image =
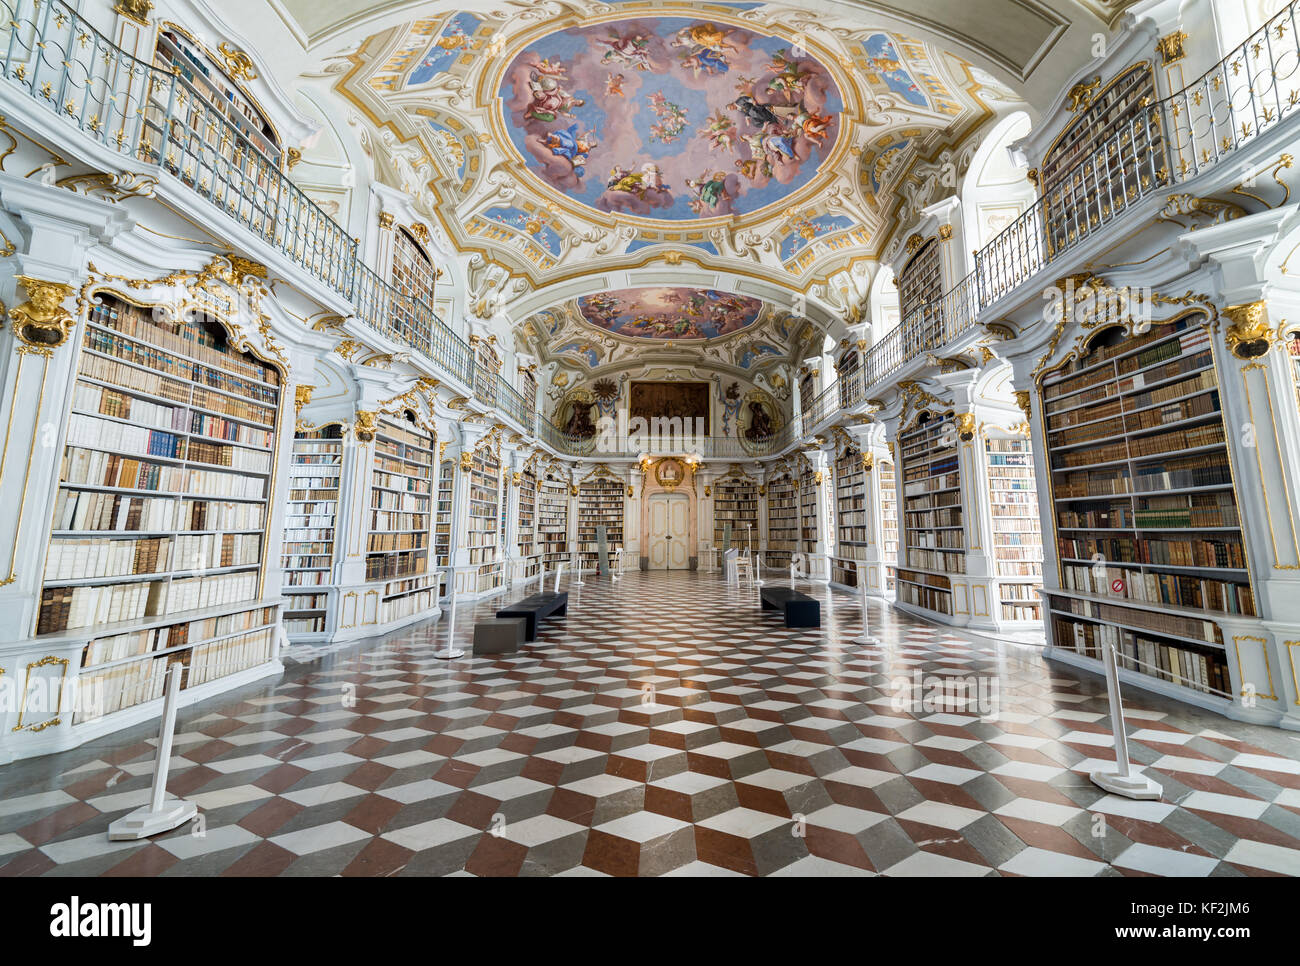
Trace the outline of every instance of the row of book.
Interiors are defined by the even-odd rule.
[[[119,455],[69,446],[64,453],[61,480],[66,483],[211,496],[262,499],[265,493],[266,482],[264,478],[243,476],[238,474],[158,464]]]
[[[89,321],[93,325],[144,341],[151,345],[195,360],[217,365],[250,379],[278,384],[278,373],[273,367],[224,350],[213,336],[192,319],[186,319],[176,323],[151,317],[148,310],[129,305],[106,302],[92,306],[88,314]]]
[[[1097,554],[1108,561],[1191,567],[1207,567],[1225,569],[1244,569],[1246,565],[1244,549],[1239,539],[1218,539],[1212,538],[1173,540],[1168,538],[1152,539],[1138,539],[1127,536],[1114,537],[1080,538],[1058,537],[1059,554],[1064,558],[1091,559]]]
[[[1238,528],[1241,524],[1233,495],[1228,492],[1142,497],[1145,505],[1134,509],[1130,504],[1113,502],[1092,504],[1083,503],[1058,509],[1058,525],[1064,528],[1122,529]]]
[[[227,635],[273,623],[275,616],[274,608],[254,608],[248,610],[148,629],[128,632],[96,639],[88,643],[83,652],[82,666],[87,667],[185,646],[191,642]]]
[[[430,507],[430,500],[427,495],[408,493],[400,493],[382,489],[372,488],[370,504],[372,510],[394,512],[427,514]]]
[[[366,581],[383,580],[423,573],[427,567],[427,550],[420,549],[398,552],[377,553],[368,555],[366,561]]]
[[[49,542],[44,577],[46,582],[73,579],[107,578],[135,575],[154,574],[167,569],[171,543],[171,538],[107,539],[54,539]]]
[[[53,517],[53,530],[58,531],[157,531],[174,529],[177,515],[176,499],[168,498],[134,497],[119,494],[60,489],[57,495]]]
[[[1063,564],[1061,568],[1063,587],[1070,590],[1122,597],[1149,603],[1165,604],[1251,616],[1256,614],[1253,592],[1247,583],[1203,578],[1198,576],[1161,573],[1146,573],[1094,564],[1088,565]],[[1116,580],[1121,589],[1116,593]]]
[[[85,338],[86,349],[93,353],[128,362],[135,366],[226,392],[256,402],[274,405],[278,400],[278,390],[271,385],[246,379],[221,370],[179,358],[157,348],[96,329],[88,329]]]
[[[372,481],[374,487],[390,491],[416,494],[426,497],[431,496],[432,487],[431,480],[390,473],[376,469],[373,474]]]
[[[270,660],[275,646],[276,632],[273,628],[195,646],[190,653],[188,674],[185,683],[186,687],[194,687],[265,663]]]
[[[1222,643],[1221,633],[1215,621],[1157,611],[1153,611],[1054,595],[1050,597],[1052,611],[1063,613],[1068,613],[1102,622],[1134,628],[1212,643]]]
[[[304,518],[287,517],[284,538],[286,543],[320,542],[333,544],[334,530],[332,525],[332,518],[327,518],[330,522],[314,524],[302,522]]]
[[[940,571],[953,574],[964,574],[966,565],[964,551],[960,550],[950,551],[921,549],[908,546],[905,559],[908,567]]]
[[[1116,627],[1071,620],[1057,616],[1053,620],[1055,646],[1069,648],[1082,655],[1102,660],[1101,648],[1109,646],[1114,649],[1119,666],[1205,693],[1215,692],[1224,695],[1231,695],[1233,691],[1228,668],[1221,655],[1176,646],[1168,642],[1156,640]]]
[[[959,473],[954,472],[924,480],[905,482],[904,487],[904,498],[910,498],[941,490],[954,490],[958,488],[960,478]]]
[[[49,633],[101,624],[143,619],[147,617],[203,608],[252,599],[256,593],[258,574],[254,572],[216,575],[181,579],[136,582],[110,585],[43,587],[37,633]]]
[[[418,530],[413,532],[371,532],[367,539],[367,548],[369,553],[375,553],[402,550],[414,550],[427,547],[429,534],[425,531]]]
[[[79,380],[75,385],[72,406],[74,411],[91,414],[97,414],[123,420],[129,420],[138,426],[184,431],[187,427],[189,414],[186,408],[157,403],[134,397],[128,394]]]
[[[909,507],[905,510],[906,526],[910,529],[944,527],[962,527],[962,509],[957,507],[935,510],[914,510]]]

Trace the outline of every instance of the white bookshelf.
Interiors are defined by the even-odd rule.
[[[1098,333],[1082,353],[1043,377],[1041,388],[1059,566],[1058,588],[1047,591],[1051,648],[1076,663],[1100,671],[1100,647],[1112,643],[1129,678],[1198,704],[1228,700],[1232,690],[1222,632],[1216,615],[1255,616],[1255,598],[1243,540],[1210,339],[1201,314],[1193,313],[1131,336],[1118,326]]]
[[[337,424],[295,433],[289,475],[289,495],[285,510],[282,552],[283,592],[287,600],[284,617],[285,631],[293,642],[325,635],[328,630],[330,594],[326,589],[332,582],[335,559],[335,539],[342,466],[342,431]]]
[[[965,560],[962,495],[956,432],[951,413],[940,416],[926,411],[912,428],[899,434],[899,446],[903,478],[902,555],[896,573],[896,593],[898,601],[943,615],[953,615],[951,576],[965,574]]]
[[[767,483],[768,535],[764,560],[766,566],[780,569],[789,568],[792,553],[799,551],[799,500],[795,482],[788,474]]]
[[[598,570],[599,563],[598,527],[603,525],[606,530],[606,542],[610,567],[614,562],[614,551],[623,546],[625,484],[617,480],[597,476],[582,483],[579,488],[577,546],[582,570]]]
[[[1031,444],[1029,439],[1022,436],[1004,438],[990,433],[985,440],[990,506],[993,535],[993,564],[1001,622],[1040,622],[1043,549]]]
[[[79,662],[68,672],[84,688],[101,689],[102,703],[75,711],[71,726],[86,725],[161,697],[166,670],[172,664],[183,665],[182,689],[202,688],[274,661],[280,601],[264,599],[270,497],[281,404],[281,379],[276,368],[232,347],[221,324],[190,314],[177,322],[102,292],[89,308],[72,396],[36,627],[37,638],[51,644],[84,639]]]

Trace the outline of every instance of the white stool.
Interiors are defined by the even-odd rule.
[[[738,555],[733,562],[733,578],[735,583],[739,586],[742,576],[749,582],[753,581],[754,572],[751,558],[746,555]]]

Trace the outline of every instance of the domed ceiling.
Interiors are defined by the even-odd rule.
[[[608,3],[568,0],[435,14],[372,36],[319,70],[348,102],[380,178],[412,195],[444,250],[468,253],[520,329],[531,333],[525,351],[594,368],[650,348],[721,355],[738,370],[792,364],[807,345],[794,332],[827,331],[861,310],[876,265],[898,241],[896,221],[953,192],[979,140],[1001,116],[1024,106],[1019,97],[980,68],[929,43],[866,21],[863,12],[804,11],[769,3]]]

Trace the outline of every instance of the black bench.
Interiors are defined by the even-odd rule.
[[[778,586],[768,585],[761,588],[760,594],[762,609],[780,609],[784,611],[785,626],[789,628],[800,627],[821,627],[819,601],[788,586]]]
[[[555,614],[562,616],[567,616],[568,591],[550,593],[542,592],[527,597],[496,612],[496,618],[521,617],[526,618],[525,640],[530,642],[536,639],[538,621]]]

